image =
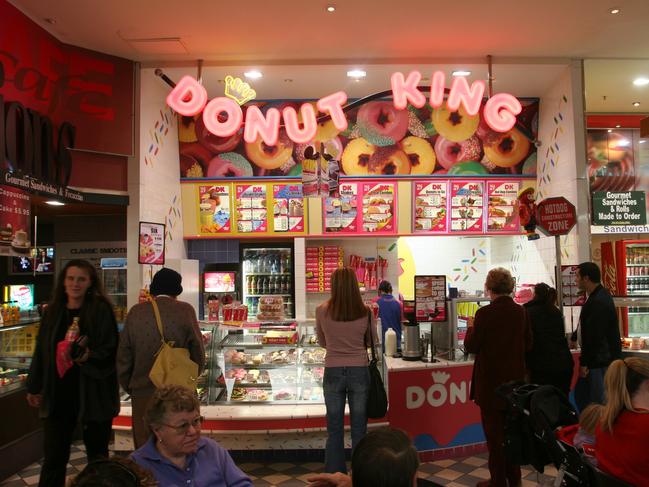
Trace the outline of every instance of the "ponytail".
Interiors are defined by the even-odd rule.
[[[625,410],[636,412],[632,403],[632,398],[644,381],[649,379],[649,361],[640,358],[633,357],[625,359],[613,361],[608,368],[605,378],[606,405],[593,404],[586,408],[580,417],[580,426],[592,435],[598,422],[603,431],[613,432],[613,426],[619,415]]]

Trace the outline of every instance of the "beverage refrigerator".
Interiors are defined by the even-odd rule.
[[[615,296],[649,296],[649,240],[620,240],[613,242],[604,242],[601,247],[602,263],[602,283]],[[619,308],[621,326],[623,335],[627,337],[638,335],[644,327],[646,317],[649,313],[649,308],[642,306],[631,306],[626,308]]]
[[[221,316],[221,310],[223,305],[232,303],[241,299],[241,289],[239,280],[240,274],[239,264],[233,263],[227,264],[206,264],[203,273],[201,282],[202,286],[202,297],[201,302],[205,321],[218,321]]]
[[[248,306],[248,316],[254,318],[259,310],[259,298],[266,295],[281,296],[283,303],[283,310],[285,318],[294,318],[294,249],[292,243],[269,243],[267,244],[242,244],[240,248],[242,303]]]

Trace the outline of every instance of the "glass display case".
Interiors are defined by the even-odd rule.
[[[31,357],[34,351],[38,333],[39,321],[37,321],[27,319],[18,324],[7,326],[0,326],[0,398],[17,391],[24,389],[27,376],[31,361]]]
[[[645,297],[614,297],[613,300],[618,314],[618,318],[621,326],[621,333],[624,351],[636,351],[644,353],[649,353],[649,296]]]
[[[121,328],[126,317],[127,311],[127,270],[126,266],[127,258],[101,258],[101,270],[102,282],[105,293],[112,303],[117,321]]]

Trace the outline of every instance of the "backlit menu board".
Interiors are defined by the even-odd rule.
[[[264,184],[236,184],[236,210],[237,232],[245,234],[265,233],[268,229],[267,194],[267,186]]]
[[[520,221],[518,211],[518,195],[520,188],[520,181],[487,181],[488,208],[487,225],[487,233],[498,233],[503,232],[510,233],[520,231]]]
[[[413,233],[444,233],[448,232],[447,215],[448,191],[448,181],[438,180],[434,181],[418,181],[414,183],[414,204],[413,202],[414,214],[413,220],[414,224]]]
[[[199,235],[210,235],[227,233],[231,233],[231,183],[222,184],[199,186]]]
[[[429,275],[427,276],[415,276],[415,315],[417,323],[426,322],[441,322],[446,321],[446,277],[441,275]]]
[[[305,228],[305,213],[303,193],[301,184],[273,184],[273,232],[304,232]]]
[[[395,215],[396,199],[396,183],[392,182],[387,183],[375,181],[377,182],[362,182],[363,195],[362,202],[362,232],[373,233],[394,233],[396,228],[396,219]]]
[[[480,180],[454,180],[450,182],[451,190],[450,229],[452,233],[483,233],[484,215],[484,194],[485,182]]]
[[[356,182],[342,182],[339,187],[340,197],[328,197],[324,200],[323,217],[325,233],[357,233],[359,227],[358,223],[359,209],[359,189],[360,183]]]

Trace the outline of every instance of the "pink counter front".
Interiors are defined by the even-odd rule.
[[[389,403],[388,419],[390,426],[406,431],[413,441],[423,460],[438,459],[470,455],[486,451],[485,438],[481,424],[480,409],[469,399],[473,366],[473,361],[440,361],[433,364],[385,357],[385,366]]]

